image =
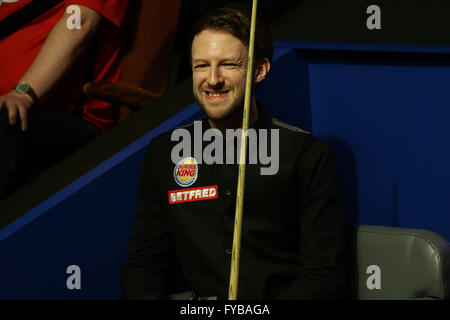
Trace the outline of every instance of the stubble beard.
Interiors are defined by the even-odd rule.
[[[232,101],[220,114],[216,114],[212,112],[210,112],[204,102],[206,98],[205,98],[203,94],[203,90],[200,91],[194,88],[194,98],[201,108],[205,113],[209,119],[213,121],[230,119],[238,114],[242,114],[243,112],[245,95],[244,90],[241,86],[236,89],[236,94]],[[209,107],[212,108],[221,108],[219,107]]]

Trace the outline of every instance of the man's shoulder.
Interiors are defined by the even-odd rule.
[[[296,126],[290,125],[276,118],[272,118],[272,129],[278,129],[280,132],[280,139],[289,141],[293,144],[298,144],[303,152],[310,151],[316,153],[321,153],[323,152],[328,153],[332,151],[327,143],[310,132]]]
[[[311,133],[298,127],[291,125],[288,124],[278,119],[274,118],[272,118],[272,127],[275,129],[279,129],[285,131],[289,133],[304,135],[311,135]]]

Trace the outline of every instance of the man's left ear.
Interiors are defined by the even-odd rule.
[[[255,75],[255,83],[259,83],[263,81],[267,75],[270,69],[271,63],[270,65],[270,61],[266,58],[262,58],[258,63],[256,66]]]

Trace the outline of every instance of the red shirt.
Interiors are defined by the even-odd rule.
[[[83,98],[82,87],[88,81],[111,81],[116,82],[119,78],[121,62],[120,51],[124,33],[124,22],[129,0],[65,0],[6,38],[0,41],[0,95],[10,92],[33,62],[53,27],[63,15],[69,5],[78,5],[87,7],[96,11],[104,18],[100,24],[97,38],[90,48],[75,64],[71,69],[46,96],[42,97],[37,107],[52,107],[71,112],[78,110],[82,113],[82,117],[98,126],[104,131],[113,125],[117,118],[117,108],[109,103],[90,98]],[[20,0],[16,2],[2,2],[0,8],[0,21],[21,8],[33,0]]]

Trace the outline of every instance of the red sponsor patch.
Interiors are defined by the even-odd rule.
[[[185,189],[174,190],[168,191],[168,196],[169,204],[172,204],[188,202],[204,200],[214,199],[218,198],[218,185],[208,186],[195,188]]]

